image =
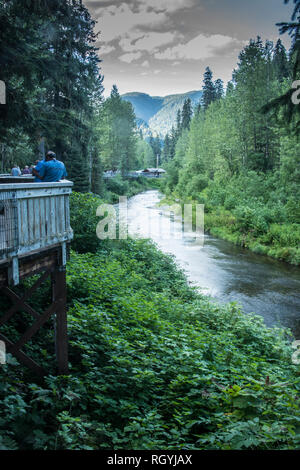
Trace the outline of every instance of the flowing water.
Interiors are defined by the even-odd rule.
[[[174,229],[172,236],[168,236],[170,225],[170,215],[163,207],[156,206],[162,197],[158,191],[154,190],[145,192],[131,198],[128,202],[128,213],[129,231],[131,235],[137,234],[140,238],[152,238],[163,252],[175,255],[178,265],[184,269],[190,282],[218,302],[224,303],[236,301],[243,308],[246,313],[254,312],[261,315],[268,326],[282,326],[291,328],[296,338],[300,340],[300,268],[259,255],[220,239],[207,235],[196,243],[190,232],[182,235],[182,225],[180,220],[175,219],[170,226]]]

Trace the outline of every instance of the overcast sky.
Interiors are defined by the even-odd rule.
[[[226,84],[231,78],[232,70],[236,66],[239,52],[250,39],[259,35],[264,39],[277,40],[279,36],[277,23],[291,18],[292,5],[285,6],[283,0],[127,0],[85,0],[85,4],[89,9],[93,19],[97,20],[96,31],[100,32],[99,43],[99,55],[102,60],[101,68],[104,75],[105,96],[109,95],[113,83],[117,85],[121,94],[128,92],[135,91],[161,96],[201,89],[204,71],[207,66],[211,67],[215,79],[222,78]],[[291,45],[287,35],[281,37],[286,46]]]

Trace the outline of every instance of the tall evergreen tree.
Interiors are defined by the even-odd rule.
[[[205,111],[214,100],[215,102],[216,96],[216,91],[214,83],[212,77],[213,79],[213,74],[210,68],[208,66],[204,74],[204,78],[203,83],[204,81],[202,100],[202,104]]]
[[[229,81],[227,84],[226,92],[226,96],[227,96],[231,95],[234,91],[234,85],[232,81]]]
[[[155,167],[156,163],[156,159],[154,155],[153,151],[150,145],[146,140],[139,138],[137,141],[137,162],[138,168],[151,168]]]
[[[152,132],[150,132],[149,143],[150,147],[151,147],[154,154],[155,154],[155,142]]]
[[[0,124],[0,133],[3,140],[17,127],[30,138],[30,144],[37,157],[39,153],[39,145],[42,140],[49,146],[56,151],[58,158],[63,159],[67,165],[69,175],[74,181],[76,190],[90,190],[91,179],[90,174],[91,168],[89,163],[91,159],[95,111],[101,101],[102,87],[102,78],[99,72],[99,60],[95,43],[97,37],[94,32],[94,24],[87,9],[80,0],[28,0],[22,3],[22,9],[18,0],[1,0],[0,5],[0,59],[1,79],[7,83],[9,101],[5,121]],[[8,138],[10,146],[15,144]]]
[[[182,128],[182,114],[181,109],[178,109],[177,114],[176,122],[176,126],[178,134],[179,135],[180,135]]]
[[[169,140],[170,144],[169,146],[170,150],[169,155],[169,159],[171,160],[174,158],[176,145],[178,137],[177,128],[176,130],[174,126],[173,125],[171,131],[169,135]]]
[[[190,124],[193,112],[192,109],[191,99],[189,98],[185,100],[182,111],[182,129],[188,129],[190,128]]]
[[[199,102],[196,107],[195,110],[195,115],[199,115],[201,113],[202,109],[201,103]]]
[[[276,25],[280,27],[280,34],[288,33],[292,39],[292,45],[290,54],[292,69],[292,80],[295,81],[300,79],[300,0],[293,0],[294,6],[292,17],[290,22],[283,22]],[[272,109],[277,115],[282,109],[284,114],[285,119],[289,124],[293,121],[296,132],[300,132],[300,107],[295,105],[292,100],[292,96],[295,90],[292,88],[279,97],[272,100],[262,108],[263,112],[267,113]],[[289,4],[290,0],[284,0],[285,4]]]
[[[154,144],[154,154],[156,158],[156,162],[155,167],[157,164],[157,162],[159,162],[161,158],[161,150],[162,152],[161,145],[161,141],[159,136],[158,135],[155,137]]]
[[[168,161],[170,160],[170,146],[171,144],[169,134],[167,133],[164,140],[163,149],[163,161],[167,162]]]
[[[289,77],[289,67],[287,55],[286,50],[283,44],[282,43],[281,39],[278,39],[274,50],[273,61],[275,72],[277,78],[280,82]]]
[[[251,39],[249,43],[239,55],[239,60],[238,67],[233,74],[233,80],[235,84],[235,95],[241,104],[238,114],[240,131],[244,142],[244,158],[243,163],[246,168],[251,168],[255,170],[266,171],[273,167],[278,156],[278,143],[273,128],[272,123],[268,115],[263,116],[260,110],[264,105],[279,88],[272,82],[270,59],[270,46],[269,41],[264,45],[260,37],[255,40]],[[273,93],[273,85],[276,89]]]
[[[132,106],[129,102],[122,100],[115,84],[113,85],[110,96],[105,102],[99,117],[100,120],[98,129],[100,141],[100,151],[105,170],[120,170],[124,178],[130,169],[134,169],[137,163],[136,146],[137,139],[136,132],[136,118]]]
[[[224,94],[224,84],[222,80],[221,79],[217,79],[215,82],[215,89],[216,99],[220,99],[223,98]]]

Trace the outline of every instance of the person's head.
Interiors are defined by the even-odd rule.
[[[45,161],[50,161],[55,159],[56,158],[56,154],[52,151],[48,151],[45,158],[47,160]]]
[[[26,169],[30,168],[26,165],[25,168]]]

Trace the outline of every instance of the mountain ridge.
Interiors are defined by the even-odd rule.
[[[178,110],[181,110],[186,99],[190,98],[193,106],[197,105],[201,99],[202,95],[202,90],[194,90],[185,93],[168,95],[164,97],[158,96],[152,96],[146,93],[140,92],[131,92],[121,95],[122,99],[131,103],[134,109],[137,119],[138,127],[142,129],[143,133],[146,135],[151,132],[160,136],[163,137],[171,130],[172,126],[176,124],[177,114]]]

